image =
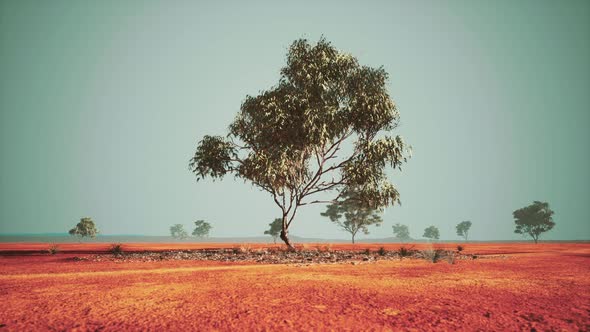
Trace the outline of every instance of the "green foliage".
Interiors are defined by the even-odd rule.
[[[432,239],[438,240],[440,235],[439,233],[439,229],[437,227],[433,226],[428,226],[424,231],[423,237],[427,238]]]
[[[365,234],[369,234],[368,226],[374,225],[379,226],[382,222],[381,217],[377,214],[375,210],[362,204],[358,194],[347,191],[341,195],[340,200],[332,204],[327,205],[325,212],[321,213],[322,216],[329,217],[330,221],[334,222],[342,229],[348,232],[352,235],[352,243],[355,243],[355,237],[359,230]]]
[[[468,239],[468,233],[470,228],[472,224],[471,221],[462,221],[462,222],[456,225],[456,231],[458,236],[463,236],[466,242]]]
[[[281,231],[282,231],[282,218],[275,218],[273,222],[269,223],[269,229],[265,231],[264,232],[265,235],[271,235],[276,245],[276,241],[279,236]]]
[[[551,230],[555,225],[552,216],[555,213],[549,208],[549,204],[545,202],[535,201],[531,205],[517,210],[513,212],[516,226],[515,233],[526,235],[530,236],[536,244],[541,233]]]
[[[89,237],[94,238],[98,234],[98,230],[95,225],[92,219],[88,217],[83,217],[80,221],[75,227],[69,230],[69,234],[73,236],[77,236],[81,239],[85,237]]]
[[[195,155],[191,160],[188,167],[197,175],[197,180],[202,179],[208,176],[215,178],[223,177],[231,168],[232,156],[236,155],[232,149],[232,145],[224,140],[224,138],[219,136],[210,136],[206,135],[200,142],[197,148]]]
[[[399,202],[399,193],[387,179],[386,168],[400,169],[409,149],[401,137],[387,135],[398,126],[399,114],[387,91],[388,74],[382,68],[362,67],[353,56],[340,52],[322,37],[315,46],[302,39],[295,41],[288,50],[286,67],[282,68],[278,84],[256,96],[246,96],[235,119],[230,125],[228,137],[204,136],[188,166],[199,180],[207,177],[220,178],[229,173],[254,185],[270,194],[287,222],[281,237],[291,248],[286,232],[300,206],[325,202],[311,198],[317,193],[334,190],[336,198],[327,202],[333,203],[346,191],[359,191],[360,203],[368,208],[379,209]],[[350,153],[344,153],[343,146],[350,147]]]
[[[114,243],[113,245],[112,243],[109,249],[109,252],[115,256],[122,255],[124,251],[123,252],[123,247],[121,243]]]
[[[195,224],[195,228],[193,232],[192,233],[193,236],[198,237],[205,237],[209,236],[209,233],[212,227],[209,223],[204,221],[205,220],[198,220],[194,222]]]
[[[399,224],[401,223],[397,223],[391,227],[393,227],[393,232],[397,238],[403,242],[411,239],[410,237],[409,228],[407,225]]]
[[[176,224],[170,227],[170,233],[173,238],[178,239],[185,239],[189,236],[187,232],[182,224]]]

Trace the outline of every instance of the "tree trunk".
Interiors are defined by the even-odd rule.
[[[294,251],[295,249],[295,248],[291,243],[288,237],[288,231],[286,230],[282,230],[280,236],[280,237],[285,243],[288,246],[289,250]]]
[[[355,234],[352,234],[352,244],[355,244]]]
[[[291,251],[295,251],[295,248],[291,243],[288,237],[287,220],[287,216],[288,215],[284,214],[282,219],[282,229],[280,235],[280,237],[285,243]]]

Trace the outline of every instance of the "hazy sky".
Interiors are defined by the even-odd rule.
[[[402,205],[386,209],[383,226],[371,229],[371,238],[392,236],[392,225],[397,222],[409,224],[412,237],[421,237],[425,226],[438,225],[442,239],[456,239],[454,225],[463,220],[472,220],[471,239],[521,239],[514,231],[512,211],[536,200],[548,201],[555,212],[556,227],[544,239],[590,239],[590,1],[332,1],[205,2],[187,1],[0,1],[0,233],[31,232],[65,232],[84,216],[91,216],[104,234],[166,235],[171,224],[182,223],[189,227],[194,220],[205,219],[213,224],[212,236],[259,236],[280,212],[269,195],[230,176],[221,182],[196,182],[187,165],[199,139],[206,134],[225,134],[245,97],[276,85],[289,43],[302,36],[316,42],[322,34],[338,48],[357,56],[362,65],[383,66],[390,75],[389,91],[401,110],[401,125],[397,130],[413,148],[413,158],[391,178],[401,193]],[[344,238],[349,237],[319,214],[325,207],[304,207],[291,227],[291,234],[309,237]]]

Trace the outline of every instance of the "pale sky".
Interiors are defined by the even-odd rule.
[[[457,239],[455,225],[464,220],[472,220],[471,240],[521,239],[514,231],[512,211],[538,200],[547,201],[555,212],[556,228],[541,239],[590,239],[590,1],[284,1],[209,1],[1,1],[0,12],[0,233],[65,232],[84,216],[92,216],[103,234],[167,235],[171,224],[183,223],[188,229],[196,219],[205,219],[213,225],[212,236],[259,236],[279,213],[270,196],[247,183],[232,180],[196,182],[187,165],[202,135],[225,135],[246,94],[257,94],[277,83],[288,45],[301,36],[315,42],[323,35],[338,48],[357,57],[362,65],[383,66],[390,75],[389,92],[400,109],[401,125],[396,131],[413,147],[413,158],[391,178],[401,193],[402,205],[386,209],[382,227],[371,229],[370,238],[390,237],[394,222],[409,224],[411,237],[420,238],[426,226],[437,225],[443,239]],[[349,238],[320,214],[324,207],[303,207],[291,227],[291,234],[306,237]]]

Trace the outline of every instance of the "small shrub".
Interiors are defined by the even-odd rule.
[[[366,255],[370,255],[371,253],[370,249],[368,248],[366,248],[363,253]]]
[[[455,254],[454,252],[449,250],[449,251],[446,252],[446,259],[449,264],[455,264]]]
[[[398,249],[397,253],[401,260],[404,257],[408,257],[412,255],[412,251],[411,248],[406,248],[405,246],[402,246]]]
[[[380,247],[377,252],[380,256],[385,256],[387,252],[384,247]]]
[[[305,243],[301,244],[300,246],[296,246],[298,250],[296,250],[302,252],[306,251],[310,251],[311,247],[312,248],[309,244]]]
[[[438,249],[426,249],[421,252],[423,258],[428,261],[435,263],[441,259],[442,255],[442,250]]]
[[[250,253],[252,250],[252,248],[250,244],[241,244],[238,248],[238,253],[244,253],[242,254]]]
[[[323,247],[323,251],[326,252],[332,252],[332,244],[328,243],[329,244],[325,244]]]
[[[457,252],[459,252],[459,253],[463,251],[464,249],[465,248],[461,245],[458,245],[457,248]]]
[[[47,250],[49,254],[53,255],[57,254],[60,250],[58,245],[54,244],[52,244]]]
[[[111,254],[118,256],[116,255],[121,255],[123,254],[123,250],[122,245],[121,243],[115,243],[113,244],[112,244],[109,250]]]

